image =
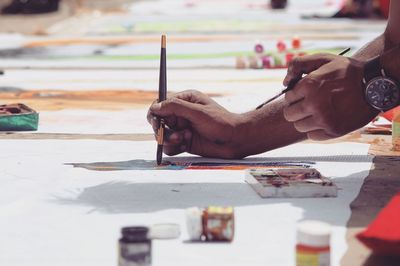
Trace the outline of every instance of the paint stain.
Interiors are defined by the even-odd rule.
[[[9,102],[22,101],[36,110],[45,111],[68,109],[84,109],[107,110],[118,110],[135,108],[142,108],[152,103],[158,96],[158,91],[146,91],[138,89],[122,90],[118,90],[110,88],[106,90],[76,90],[72,91],[62,90],[31,90],[27,91],[17,88],[13,89],[6,86],[3,90],[0,86],[0,100],[4,102]],[[209,94],[210,97],[215,97],[222,96],[222,94]]]
[[[179,161],[175,162],[165,161],[160,165],[157,165],[156,160],[129,160],[131,161],[111,162],[78,163],[66,163],[66,165],[71,165],[76,168],[81,168],[96,171],[109,171],[132,170],[244,170],[250,168],[255,168],[272,167],[276,168],[283,167],[292,167],[307,168],[314,164],[314,162],[296,162],[292,161],[288,162],[242,162],[238,163],[236,162],[232,163],[228,162],[197,162]]]

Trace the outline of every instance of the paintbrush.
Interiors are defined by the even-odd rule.
[[[261,108],[267,104],[271,102],[287,92],[293,89],[297,83],[299,81],[303,78],[301,77],[297,77],[299,78],[293,79],[291,80],[286,88],[281,91],[280,93],[266,101],[257,107],[256,110],[260,109]],[[340,56],[344,55],[351,50],[349,49],[351,48],[346,48],[346,49],[339,53],[338,55]]]
[[[159,88],[159,94],[158,101],[159,103],[165,100],[166,100],[167,90],[167,86],[166,63],[166,36],[162,34],[161,41],[161,46],[160,65]],[[156,121],[159,121],[157,133],[157,153],[156,155],[157,165],[160,165],[162,162],[163,146],[164,140],[164,136],[165,122],[163,118],[161,118]]]

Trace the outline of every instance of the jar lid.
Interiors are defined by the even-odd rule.
[[[128,241],[132,241],[134,242],[139,241],[143,241],[148,240],[148,233],[149,229],[147,227],[141,226],[135,226],[133,227],[125,227],[121,229],[122,236],[124,240]]]
[[[331,226],[327,223],[313,220],[307,220],[299,223],[297,229],[297,243],[314,247],[326,247],[330,245]]]
[[[149,232],[149,238],[152,239],[172,239],[179,238],[180,234],[181,234],[180,227],[178,224],[170,223],[166,223],[164,224],[156,224],[151,226]]]
[[[191,207],[193,208],[187,208],[185,214],[186,212],[187,229],[189,237],[192,240],[201,240],[201,237],[203,233],[202,222],[202,210],[196,207]]]

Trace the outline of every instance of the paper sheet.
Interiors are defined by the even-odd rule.
[[[303,219],[316,219],[328,222],[334,226],[332,241],[332,265],[339,265],[339,261],[346,249],[345,226],[350,214],[349,204],[357,195],[361,185],[371,166],[371,157],[367,155],[369,145],[352,143],[330,144],[298,144],[250,158],[256,160],[260,157],[276,160],[292,159],[307,160],[312,156],[317,162],[316,167],[323,174],[333,178],[340,189],[338,198],[314,199],[261,199],[244,181],[244,171],[209,171],[205,170],[159,171],[119,171],[103,172],[74,168],[64,163],[87,163],[103,161],[112,162],[140,159],[154,160],[155,154],[155,142],[99,141],[58,141],[54,140],[32,141],[0,140],[0,148],[3,152],[0,156],[0,257],[0,264],[18,266],[90,265],[107,266],[117,264],[117,243],[120,227],[128,225],[147,225],[163,222],[179,223],[183,233],[180,239],[168,241],[154,241],[153,252],[154,265],[294,265],[295,231],[296,222]],[[236,237],[232,244],[188,243],[183,209],[193,206],[202,206],[212,205],[235,205],[236,223]]]

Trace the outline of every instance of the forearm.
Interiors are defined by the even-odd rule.
[[[238,130],[243,139],[239,140],[242,144],[238,151],[238,157],[242,157],[260,153],[285,146],[306,139],[306,135],[297,131],[294,127],[292,123],[286,121],[283,114],[283,110],[285,106],[285,101],[282,99],[269,104],[258,110],[251,111],[241,115],[242,118]]]
[[[365,45],[355,53],[352,57],[358,60],[365,61],[381,54],[382,54],[385,48],[385,43],[388,42],[385,34],[383,34],[378,37],[369,43]]]

